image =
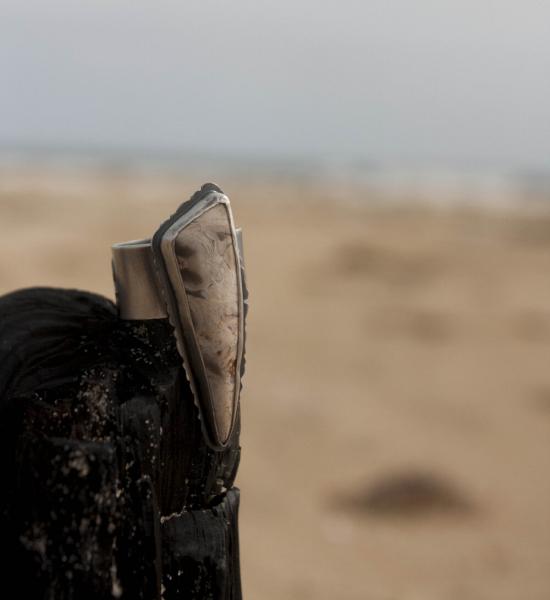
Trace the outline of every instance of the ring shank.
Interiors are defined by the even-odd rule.
[[[113,273],[117,303],[120,318],[128,320],[143,320],[167,318],[166,306],[160,294],[160,290],[155,273],[150,240],[138,240],[112,245],[112,257]]]

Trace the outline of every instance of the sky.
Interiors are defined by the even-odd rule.
[[[298,157],[342,161],[462,164],[548,170],[550,163],[550,8],[549,0],[313,0],[133,0],[0,0],[0,147],[55,147],[134,149],[193,152],[255,157]]]

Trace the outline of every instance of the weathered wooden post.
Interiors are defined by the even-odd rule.
[[[112,253],[118,306],[95,294],[68,290],[33,288],[0,297],[0,440],[4,486],[1,498],[1,561],[4,585],[15,590],[18,597],[77,600],[90,598],[239,600],[241,596],[237,518],[240,494],[233,485],[239,462],[239,396],[244,365],[244,323],[247,297],[239,232],[234,227],[228,201],[218,187],[208,184],[179,209],[150,240],[116,245]]]

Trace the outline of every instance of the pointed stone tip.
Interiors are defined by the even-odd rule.
[[[230,440],[233,430],[233,420],[232,417],[230,421],[221,420],[222,422],[217,421],[217,445],[220,447],[226,447]]]
[[[211,182],[206,182],[208,183],[203,184],[201,188],[201,192],[208,192],[212,191],[221,193],[223,194],[224,193],[222,189],[216,184]]]

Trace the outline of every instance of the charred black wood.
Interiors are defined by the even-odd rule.
[[[17,593],[22,597],[39,598],[44,597],[62,600],[76,598],[108,597],[112,590],[116,527],[116,493],[117,477],[114,447],[110,444],[86,442],[61,438],[34,438],[25,435],[21,441],[18,455],[19,475],[16,489],[17,503],[11,515],[18,522],[18,565],[20,577]]]
[[[240,456],[238,425],[227,449],[218,453],[204,443],[199,417],[167,320],[120,321],[110,300],[85,292],[35,287],[0,297],[0,450],[4,484],[0,502],[1,535],[0,546],[4,580],[17,587],[26,598],[84,599],[89,598],[205,598],[237,600],[241,597],[237,533],[238,494],[233,487]]]
[[[239,499],[238,489],[231,489],[219,503],[204,511],[186,511],[163,520],[162,527],[163,553],[163,563],[166,567],[163,577],[164,600],[178,600],[183,597],[198,600],[205,598],[237,598],[241,596],[240,581],[230,575],[239,571],[239,560],[237,518]],[[190,596],[189,581],[194,581]],[[232,561],[229,565],[224,564],[226,560]]]

